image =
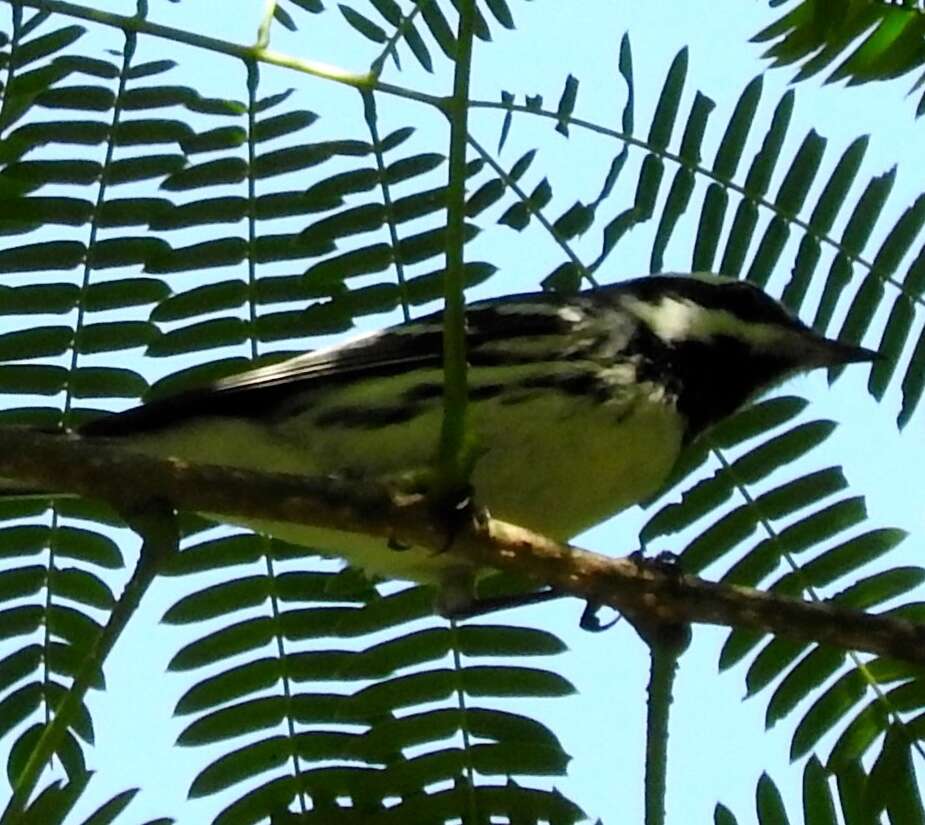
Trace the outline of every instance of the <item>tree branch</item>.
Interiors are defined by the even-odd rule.
[[[389,538],[441,551],[446,541],[445,526],[422,495],[407,495],[386,484],[266,473],[192,463],[179,459],[158,459],[127,451],[114,440],[55,435],[17,427],[0,427],[0,477],[14,479],[36,487],[104,499],[123,510],[147,501],[165,499],[181,510],[226,514],[237,518],[284,521]],[[612,558],[553,541],[518,526],[489,518],[461,527],[449,551],[477,565],[512,571],[584,599],[620,610],[635,622],[676,624],[703,623],[745,628],[925,664],[925,626],[904,619],[843,608],[832,602],[811,603],[745,587],[723,585],[626,558]]]

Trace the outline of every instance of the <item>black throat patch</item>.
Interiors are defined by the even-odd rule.
[[[688,423],[684,442],[691,441],[710,426],[733,413],[757,393],[775,384],[793,368],[789,360],[778,354],[755,351],[745,343],[730,336],[717,336],[709,341],[681,341],[667,344],[643,324],[639,324],[630,347],[640,359],[638,380],[650,380],[664,385],[677,399],[677,407]]]

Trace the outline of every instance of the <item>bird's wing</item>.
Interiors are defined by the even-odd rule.
[[[162,429],[192,418],[211,416],[248,418],[271,413],[280,404],[301,393],[348,381],[399,374],[408,370],[428,366],[439,367],[442,362],[443,348],[442,312],[415,321],[353,339],[344,343],[221,379],[210,385],[182,392],[118,413],[93,420],[81,428],[81,434],[95,436],[121,436]],[[555,334],[568,322],[558,313],[563,298],[550,294],[536,294],[511,297],[473,305],[467,312],[467,342],[471,353],[501,339],[523,338]]]

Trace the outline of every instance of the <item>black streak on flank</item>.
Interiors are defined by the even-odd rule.
[[[443,394],[443,387],[442,383],[436,382],[422,382],[411,387],[402,394],[402,398],[405,402],[414,403],[433,400],[441,398]]]
[[[402,394],[402,401],[412,404],[417,404],[421,402],[432,401],[441,399],[443,395],[443,385],[436,382],[425,382],[410,388]],[[471,385],[468,390],[468,396],[470,400],[488,400],[502,394],[505,390],[505,386],[500,384]]]
[[[526,389],[548,389],[557,390],[568,395],[587,397],[599,403],[605,402],[610,398],[611,394],[607,386],[599,380],[597,370],[587,369],[588,370],[572,371],[533,376],[520,382],[520,386]]]
[[[318,415],[314,421],[315,425],[321,428],[328,427],[336,427],[360,429],[369,429],[400,424],[411,420],[421,412],[421,407],[417,405],[393,405],[374,407],[358,407],[344,406],[332,408]]]

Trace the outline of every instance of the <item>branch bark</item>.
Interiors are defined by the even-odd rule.
[[[0,478],[15,479],[30,486],[107,500],[123,510],[153,500],[165,501],[182,510],[225,514],[242,518],[287,521],[399,540],[440,551],[446,542],[445,528],[423,496],[399,493],[385,484],[256,472],[187,462],[179,459],[157,459],[126,450],[115,441],[44,433],[19,427],[0,427]],[[512,524],[489,518],[463,526],[454,538],[451,552],[478,565],[512,571],[589,601],[615,608],[640,623],[704,623],[749,629],[925,664],[925,625],[899,618],[844,608],[830,602],[807,602],[749,588],[714,583],[690,575],[678,574],[627,558],[613,558],[554,541]]]

